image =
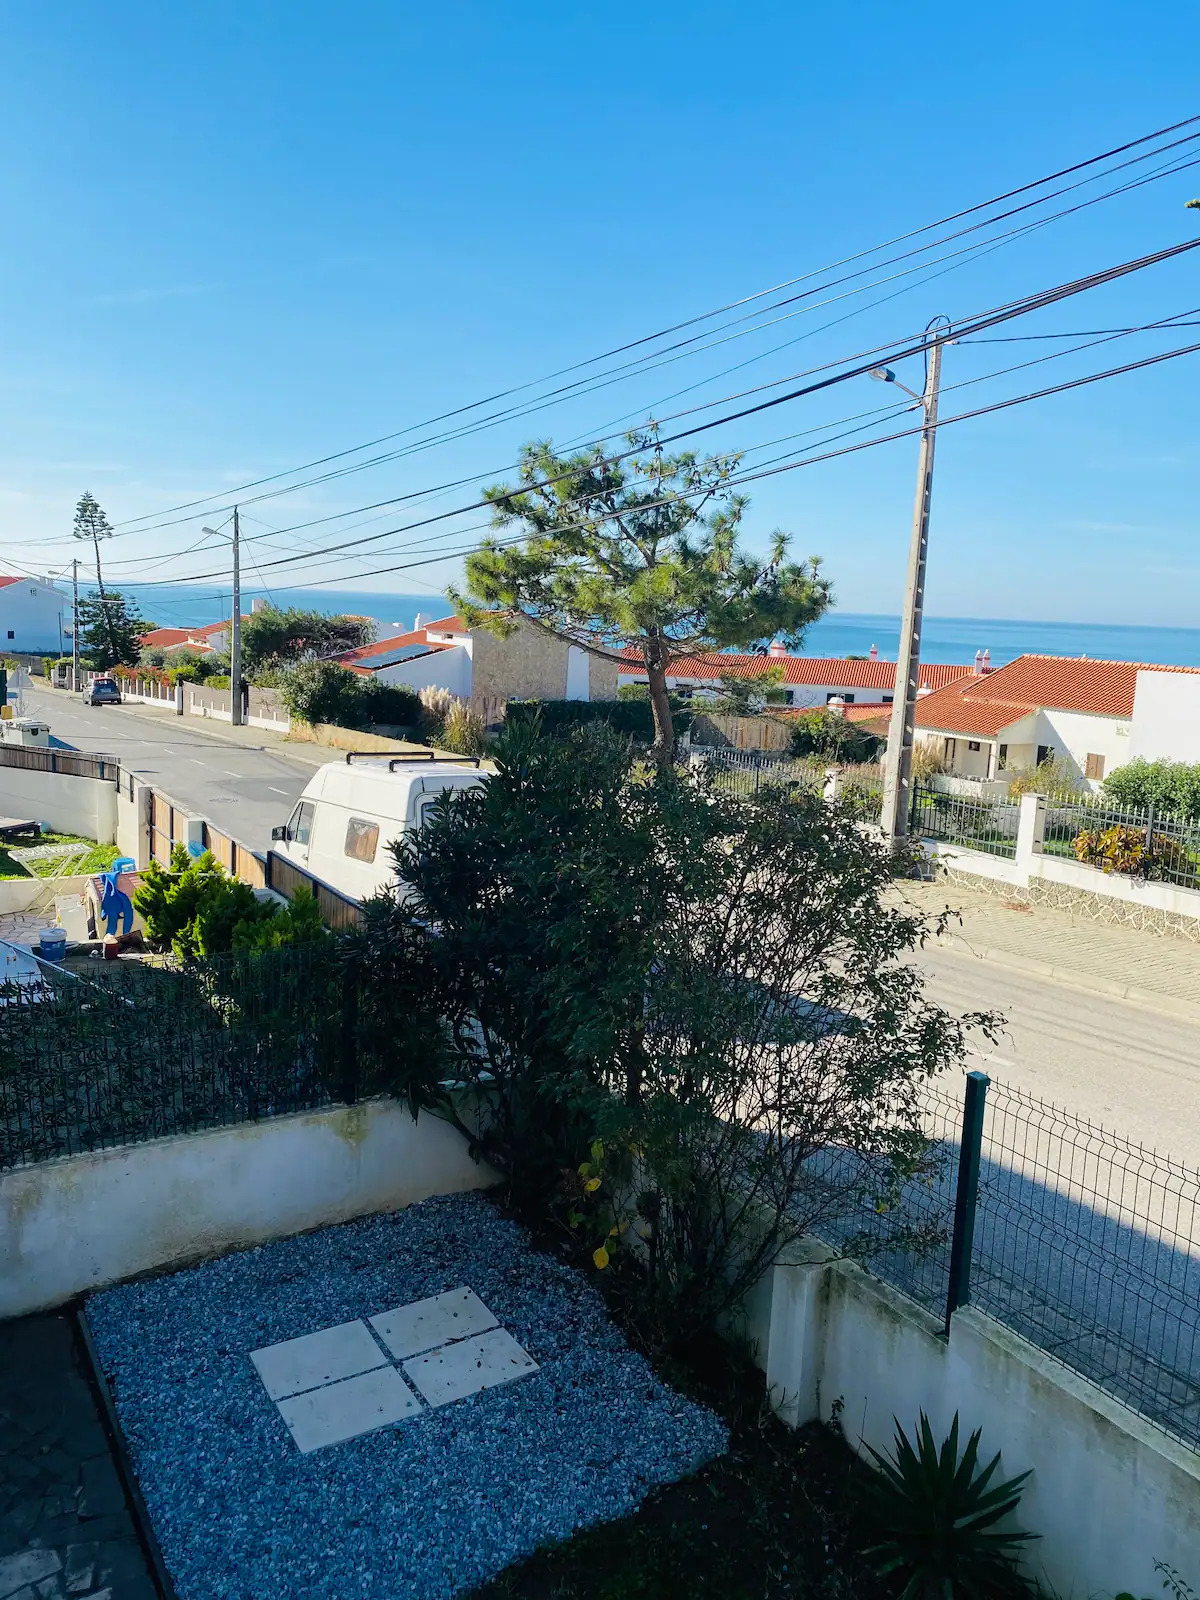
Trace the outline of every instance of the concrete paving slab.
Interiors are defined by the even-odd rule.
[[[278,1409],[301,1452],[305,1453],[369,1433],[403,1420],[422,1410],[419,1402],[394,1368],[390,1366],[331,1384],[278,1402]]]
[[[250,1356],[269,1395],[277,1401],[332,1382],[366,1372],[386,1365],[386,1357],[362,1321],[352,1321],[252,1352]]]
[[[396,1359],[400,1360],[423,1353],[441,1345],[480,1333],[497,1326],[497,1318],[469,1288],[459,1288],[369,1318],[371,1326]]]
[[[506,1330],[497,1327],[479,1336],[446,1346],[403,1363],[403,1370],[431,1406],[440,1406],[531,1374],[538,1369],[538,1365]]]

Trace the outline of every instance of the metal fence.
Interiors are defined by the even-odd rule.
[[[360,1018],[356,973],[335,943],[182,963],[104,965],[82,976],[44,966],[42,987],[8,985],[0,989],[0,1170],[55,1157],[345,1102],[384,1086],[383,1042],[368,1018]]]
[[[1122,808],[1099,797],[1047,798],[1042,852],[1080,860],[1103,870],[1193,888],[1200,888],[1200,823],[1154,808]]]
[[[1020,803],[1008,800],[992,802],[951,794],[916,782],[912,789],[910,832],[915,836],[939,840],[1002,857],[1015,858]]]
[[[73,776],[100,779],[117,782],[120,766],[113,757],[83,752],[53,749],[41,749],[0,744],[0,766]]]
[[[827,763],[806,758],[797,759],[777,752],[737,749],[714,746],[683,746],[683,758],[689,766],[701,766],[712,773],[719,789],[744,798],[759,793],[766,787],[798,784],[820,791],[823,784]]]
[[[1200,1449],[1200,1174],[1035,1097],[974,1074],[975,1107],[940,1089],[928,1091],[926,1105],[930,1158],[925,1171],[908,1186],[896,1212],[868,1218],[866,1226],[876,1243],[868,1267],[951,1324],[954,1309],[971,1302],[1166,1431]],[[939,1239],[924,1252],[891,1246],[889,1237],[914,1223]]]

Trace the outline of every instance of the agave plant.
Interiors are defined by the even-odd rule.
[[[973,1432],[960,1459],[958,1413],[939,1451],[927,1415],[922,1411],[915,1448],[897,1420],[893,1459],[871,1450],[879,1471],[871,1486],[871,1509],[878,1539],[867,1551],[881,1575],[892,1574],[905,1581],[900,1600],[997,1600],[1029,1592],[1015,1567],[1019,1548],[1037,1535],[996,1529],[996,1525],[1017,1507],[1027,1472],[1000,1484],[991,1484],[1001,1458],[998,1453],[982,1471],[977,1471],[980,1430]]]

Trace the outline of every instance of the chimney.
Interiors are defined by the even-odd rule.
[[[773,659],[779,659],[786,658],[788,653],[785,645],[777,639],[771,642],[768,652],[769,657]]]
[[[872,661],[877,661],[879,658],[878,646],[872,642],[868,654],[868,659]]]
[[[983,672],[983,652],[977,649],[974,660],[973,675],[978,676],[982,676]]]
[[[251,615],[258,614],[267,609],[267,600],[263,597],[256,597],[252,599],[251,610]]]
[[[846,703],[844,699],[835,695],[828,700],[826,710],[835,715],[844,717]]]
[[[421,613],[417,613],[413,625],[413,631],[420,632],[424,625],[423,620],[423,616]]]
[[[920,700],[929,695],[932,691],[929,685],[925,684],[918,687],[916,699]]]
[[[982,657],[982,670],[984,674],[989,673],[992,669],[990,659],[990,649],[984,649]]]

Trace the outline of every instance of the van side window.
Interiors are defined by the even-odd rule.
[[[435,795],[423,797],[419,804],[417,815],[417,829],[423,829],[433,820],[439,797]]]
[[[307,847],[310,842],[314,805],[309,802],[301,802],[296,808],[287,825],[287,840]]]
[[[345,840],[344,853],[347,857],[367,863],[373,862],[376,854],[379,835],[379,823],[353,817],[348,822]]]

